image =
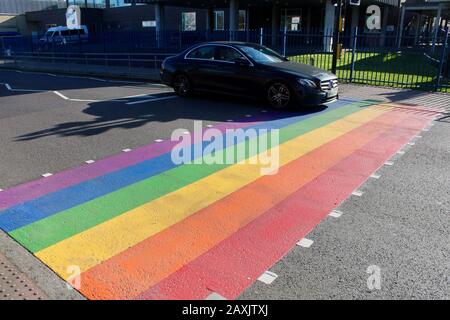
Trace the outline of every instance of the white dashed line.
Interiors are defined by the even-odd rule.
[[[92,164],[96,162],[93,160],[88,160],[84,162],[87,164]]]
[[[397,154],[402,155],[406,154],[405,153],[405,151],[399,150],[397,153]]]
[[[370,177],[370,178],[375,179],[379,179],[382,177],[380,175],[376,174],[372,174]]]
[[[227,300],[226,298],[221,295],[217,293],[214,292],[212,293],[204,299],[207,300]]]
[[[342,212],[337,210],[333,210],[329,215],[330,217],[339,218],[341,217],[343,213]]]
[[[164,141],[161,139],[157,139],[156,138],[155,142],[159,143]]]
[[[360,197],[363,195],[363,192],[358,190],[356,192],[355,190],[352,194],[352,195]]]
[[[53,175],[52,173],[46,173],[42,175],[42,177],[47,178]]]
[[[269,285],[275,281],[277,278],[279,276],[274,273],[269,271],[265,271],[257,280],[264,283],[265,284]]]
[[[130,149],[124,149],[121,151],[127,153],[133,151]]]
[[[386,161],[384,164],[388,166],[393,166],[394,164],[394,162],[390,161]]]
[[[298,243],[297,241],[297,246],[299,246],[305,248],[310,248],[314,242],[315,241],[305,238],[301,239]]]

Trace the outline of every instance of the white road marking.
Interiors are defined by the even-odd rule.
[[[369,177],[375,179],[380,179],[381,177],[381,176],[377,174],[373,174]]]
[[[406,154],[405,153],[405,151],[399,150],[397,153],[397,154],[402,155]]]
[[[138,101],[126,103],[128,105],[143,104],[143,103],[159,101],[164,100],[173,99],[178,97],[176,96],[167,96],[169,97],[165,97],[152,99]]]
[[[133,151],[130,149],[124,149],[121,151],[127,153]]]
[[[104,100],[92,100],[78,99],[74,99],[68,98],[67,100],[75,102],[101,102]]]
[[[394,162],[390,161],[386,161],[384,164],[388,166],[393,166],[394,164]]]
[[[329,215],[330,217],[339,218],[341,217],[343,213],[342,212],[337,210],[333,210]]]
[[[17,92],[46,92],[45,90],[41,90],[27,89],[18,89],[12,88],[10,84],[6,83],[2,84],[5,86],[8,91]]]
[[[57,91],[53,91],[53,93],[65,100],[69,100],[69,98]]]
[[[122,99],[138,98],[144,98],[142,97],[151,98],[155,98],[154,96],[147,94],[137,94],[139,95],[134,95],[123,97]]]
[[[207,125],[206,127],[211,128],[215,127],[214,126],[210,124],[211,125]]]
[[[42,177],[47,178],[53,175],[52,173],[46,173],[42,175]]]
[[[204,299],[207,300],[227,300],[226,298],[217,293],[214,292],[212,293]]]
[[[415,142],[409,142],[408,145],[410,146],[414,146],[415,144]]]
[[[161,139],[157,139],[156,138],[155,142],[159,143],[164,141]]]
[[[93,160],[87,160],[86,163],[88,164],[92,164],[96,162]]]
[[[297,246],[300,246],[306,248],[310,248],[314,242],[315,241],[305,238],[301,239],[298,243],[297,241]]]
[[[358,190],[356,192],[355,190],[352,194],[352,195],[360,197],[363,195],[363,192]]]
[[[265,271],[257,280],[258,280],[268,285],[272,284],[277,278],[279,276],[274,273],[269,271]]]

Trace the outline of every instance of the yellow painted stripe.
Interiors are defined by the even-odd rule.
[[[234,165],[176,191],[123,214],[36,253],[39,258],[61,276],[66,279],[70,276],[67,272],[68,266],[78,266],[82,272],[124,251],[151,236],[230,194],[235,191],[261,177],[260,165],[251,164],[247,163]],[[354,129],[374,119],[384,113],[388,112],[388,108],[371,107],[351,115],[282,144],[279,148],[280,160],[280,166],[284,165]],[[196,235],[192,235],[194,242]]]

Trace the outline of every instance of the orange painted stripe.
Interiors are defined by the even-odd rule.
[[[378,117],[373,120],[281,168],[277,175],[261,177],[256,181],[167,229],[145,240],[124,252],[84,272],[81,278],[82,282],[81,291],[86,297],[93,299],[131,299],[179,269],[217,244],[244,226],[337,163],[383,133],[390,127],[406,118],[407,114],[397,111],[392,111]]]

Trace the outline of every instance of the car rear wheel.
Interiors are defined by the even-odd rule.
[[[268,101],[271,107],[275,108],[276,109],[284,109],[288,107],[291,103],[291,92],[289,88],[286,84],[278,82],[279,83],[274,83],[272,84],[268,87],[267,96]]]
[[[192,87],[191,82],[187,76],[188,75],[183,74],[179,74],[175,76],[173,83],[173,87],[176,94],[181,97],[185,97],[190,95],[192,91]]]

